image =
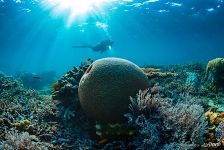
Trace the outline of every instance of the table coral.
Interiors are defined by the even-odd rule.
[[[178,75],[176,73],[168,72],[163,72],[159,69],[151,68],[142,68],[142,69],[149,79],[159,77],[159,78],[174,77]]]

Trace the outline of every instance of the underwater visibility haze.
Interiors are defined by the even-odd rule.
[[[191,150],[224,149],[224,0],[0,0],[0,150],[75,150],[90,149],[111,150],[115,149],[128,150]]]
[[[86,0],[82,1],[62,0],[0,0],[0,48],[1,52],[0,59],[0,68],[6,72],[12,73],[21,70],[36,72],[47,70],[55,70],[61,74],[67,71],[68,69],[89,57],[95,60],[99,58],[108,57],[118,57],[125,58],[134,62],[139,65],[150,64],[157,64],[161,65],[183,63],[195,61],[205,61],[217,57],[222,57],[224,53],[223,45],[224,41],[224,18],[223,0],[190,0],[186,1],[176,0],[112,0]],[[115,42],[111,50],[104,53],[97,53],[88,49],[73,49],[72,46],[85,44],[94,45],[106,39],[110,39]]]

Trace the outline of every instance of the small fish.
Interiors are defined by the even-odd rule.
[[[98,142],[99,144],[103,144],[103,145],[108,143],[108,139],[103,139]]]
[[[33,76],[34,79],[41,79],[41,77],[37,76]]]
[[[86,62],[90,62],[91,60],[92,59],[88,57],[87,59],[86,57]]]
[[[89,63],[93,63],[93,60],[90,58],[86,58],[86,62]]]

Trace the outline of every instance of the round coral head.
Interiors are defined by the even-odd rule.
[[[79,85],[78,93],[81,105],[86,114],[94,120],[106,123],[118,123],[124,121],[124,114],[129,111],[130,96],[135,96],[140,89],[143,90],[149,87],[147,76],[144,73],[138,66],[131,62],[127,60],[118,58],[104,58],[96,61],[88,68],[86,72],[81,79]]]

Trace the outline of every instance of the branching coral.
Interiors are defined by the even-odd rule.
[[[132,103],[130,107],[132,111],[132,115],[129,115],[129,122],[139,130],[139,134],[135,138],[134,142],[138,143],[138,148],[142,149],[151,147],[153,149],[163,149],[166,147],[184,147],[188,149],[195,148],[203,144],[204,135],[206,131],[207,122],[205,120],[204,113],[204,109],[200,105],[188,103],[187,101],[183,102],[173,103],[172,99],[163,98],[158,95],[152,95],[146,91],[140,91],[137,95],[137,99],[132,99]],[[181,99],[186,99],[185,97]]]
[[[82,64],[79,68],[75,68],[70,71],[54,84],[52,100],[49,96],[40,96],[36,91],[25,89],[20,82],[11,77],[1,76],[0,79],[0,149],[50,149],[151,149],[173,150],[202,148],[199,145],[205,146],[213,144],[209,143],[203,144],[203,135],[209,130],[206,135],[208,142],[212,142],[224,145],[223,138],[223,124],[224,113],[220,106],[224,107],[222,97],[218,99],[219,103],[212,105],[208,105],[208,101],[212,98],[198,97],[201,89],[192,96],[190,90],[185,87],[190,84],[198,82],[195,86],[203,86],[202,77],[205,72],[204,68],[199,65],[191,65],[171,67],[167,69],[163,68],[164,72],[175,72],[179,76],[172,76],[164,78],[152,78],[149,82],[153,83],[149,90],[139,92],[136,96],[131,98],[130,113],[125,114],[129,121],[124,123],[122,127],[118,124],[109,124],[109,129],[104,126],[100,126],[101,133],[106,134],[106,138],[98,140],[99,136],[94,140],[89,137],[95,137],[95,122],[89,120],[81,109],[77,95],[77,87],[81,78],[88,66],[87,64]],[[207,128],[202,106],[207,110],[205,116],[209,124]],[[195,75],[196,72],[198,80],[191,80],[191,75]],[[208,96],[212,92],[206,91],[203,96]],[[29,126],[33,126],[33,130],[29,130]],[[70,121],[64,122],[62,118]],[[213,107],[208,110],[208,106]],[[128,134],[124,136],[123,132]],[[158,70],[152,70],[154,71],[161,72]],[[111,139],[111,135],[115,135]]]
[[[33,124],[31,125],[29,120],[32,120],[32,123],[34,123],[36,127],[37,126],[43,122],[43,119],[50,118],[54,118],[51,116],[55,116],[54,111],[53,103],[49,101],[49,98],[43,96],[39,96],[36,92],[32,90],[28,90],[23,87],[20,82],[12,78],[5,77],[0,79],[0,81],[2,84],[0,90],[0,97],[5,97],[2,99],[0,99],[0,118],[2,118],[3,122],[2,126],[0,126],[1,135],[3,140],[5,137],[7,130],[11,128],[15,128],[21,131],[27,131],[31,133],[34,133],[34,129]],[[24,120],[26,117],[28,120]],[[7,88],[4,87],[6,86]]]
[[[216,128],[215,135],[217,141],[222,143],[223,147],[224,145],[224,119],[223,121],[219,123],[218,127]]]
[[[41,150],[50,148],[54,147],[50,144],[44,143],[43,142],[39,142],[38,138],[36,136],[28,135],[30,134],[26,132],[18,133],[17,131],[13,130],[8,133],[7,133],[6,137],[6,141],[2,142],[0,142],[0,148],[2,148],[4,150],[27,150],[31,149],[36,150]]]
[[[190,150],[195,149],[195,145],[194,144],[190,144],[183,142],[184,143],[172,142],[174,143],[166,144],[160,149],[163,150]]]
[[[58,117],[58,111],[55,105],[49,96],[39,96],[37,92],[33,90],[29,90],[24,88],[21,83],[16,80],[12,78],[6,77],[2,77],[0,80],[1,85],[0,86],[0,145],[0,149],[12,150],[21,148],[22,149],[46,149],[45,141],[54,144],[48,148],[55,149],[74,149],[89,148],[92,146],[93,142],[85,133],[77,127],[82,127],[86,129],[85,131],[88,132],[88,122],[83,114],[79,113],[77,119],[75,123],[76,126],[72,126],[71,122],[64,124],[61,118]],[[35,139],[31,138],[35,136]]]
[[[78,88],[79,82],[84,73],[87,69],[89,66],[89,64],[81,63],[81,64],[79,67],[75,67],[71,70],[67,72],[64,76],[55,83],[53,84],[52,89],[52,99],[57,102],[56,103],[60,113],[60,116],[66,120],[73,118],[77,112],[80,108],[80,105],[78,97]]]
[[[154,96],[154,95],[149,94],[149,90],[140,91],[142,90],[140,90],[136,97],[137,98],[130,97],[131,101],[131,102],[130,106],[129,106],[132,113],[137,116],[143,114],[148,117],[149,116],[153,116],[158,113],[161,109],[165,107],[169,107],[171,99],[167,98],[164,98],[161,102],[159,95]]]
[[[206,132],[206,130],[207,122],[205,122],[204,111],[202,107],[198,105],[192,105],[180,103],[179,103],[174,106],[168,109],[167,116],[165,119],[165,124],[167,124],[167,127],[173,129],[174,132],[172,136],[173,140],[172,142],[182,142],[184,141],[188,143],[195,144],[196,147],[198,143],[199,144],[203,144],[203,136]]]

